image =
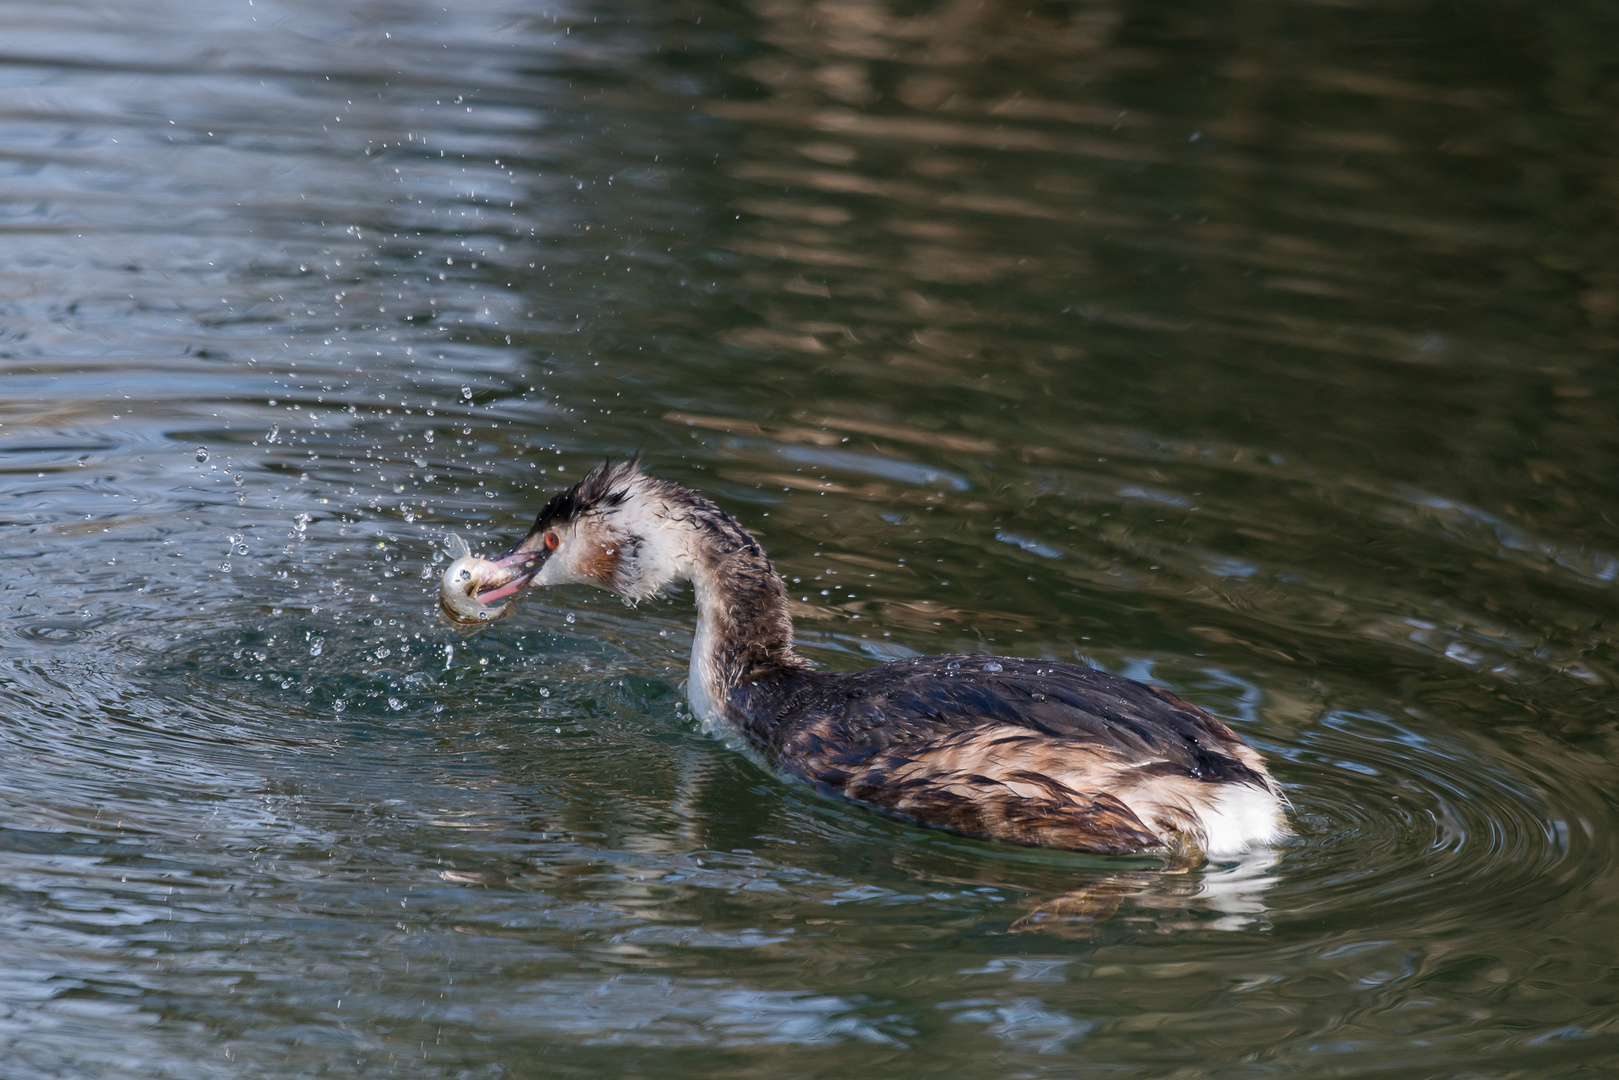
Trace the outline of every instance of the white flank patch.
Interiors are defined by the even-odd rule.
[[[1232,785],[1219,791],[1200,812],[1200,820],[1205,834],[1204,849],[1207,855],[1227,855],[1241,852],[1251,847],[1273,843],[1283,837],[1287,831],[1280,798],[1268,791],[1245,785]]]

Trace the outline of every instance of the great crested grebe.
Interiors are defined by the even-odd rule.
[[[468,556],[452,562],[441,584],[441,606],[451,622],[473,627],[508,613],[512,596],[532,585],[590,584],[612,591],[632,605],[679,581],[691,581],[699,613],[686,692],[701,721],[738,732],[784,770],[828,792],[919,824],[992,840],[1104,854],[1168,852],[1177,859],[1236,853],[1285,835],[1284,798],[1259,755],[1219,719],[1161,689],[1085,667],[1063,663],[981,655],[943,655],[901,660],[856,673],[821,672],[795,653],[786,587],[760,545],[738,522],[697,491],[644,475],[634,460],[602,466],[546,503],[526,537],[492,561]]]

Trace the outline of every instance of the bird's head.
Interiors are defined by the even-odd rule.
[[[614,592],[631,604],[654,594],[681,574],[680,554],[670,522],[677,519],[683,487],[642,475],[637,457],[617,464],[604,463],[576,484],[553,495],[543,506],[525,537],[489,561],[469,556],[452,562],[441,583],[441,606],[449,620],[464,627],[484,624],[508,613],[510,599],[531,585],[590,584]]]

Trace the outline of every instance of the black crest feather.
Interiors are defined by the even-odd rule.
[[[632,483],[640,477],[640,456],[638,452],[616,465],[608,458],[576,484],[552,496],[544,505],[535,520],[535,528],[543,528],[558,523],[570,522],[591,511],[620,505],[628,495]]]

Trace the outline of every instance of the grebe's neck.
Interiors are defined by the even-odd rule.
[[[706,723],[724,723],[756,736],[755,727],[771,724],[778,714],[769,691],[779,691],[810,667],[794,651],[790,611],[784,584],[759,544],[737,521],[700,493],[672,482],[645,476],[634,461],[602,466],[546,503],[526,537],[496,561],[502,567],[517,566],[510,591],[532,585],[589,584],[612,591],[632,605],[683,579],[692,582],[699,613],[687,692],[695,713]]]
[[[690,504],[670,508],[670,523],[678,526],[680,575],[691,580],[699,613],[686,692],[694,713],[704,722],[742,729],[748,725],[739,698],[753,695],[737,693],[781,674],[805,670],[809,666],[794,651],[790,610],[784,583],[759,544],[734,519],[693,491]]]

